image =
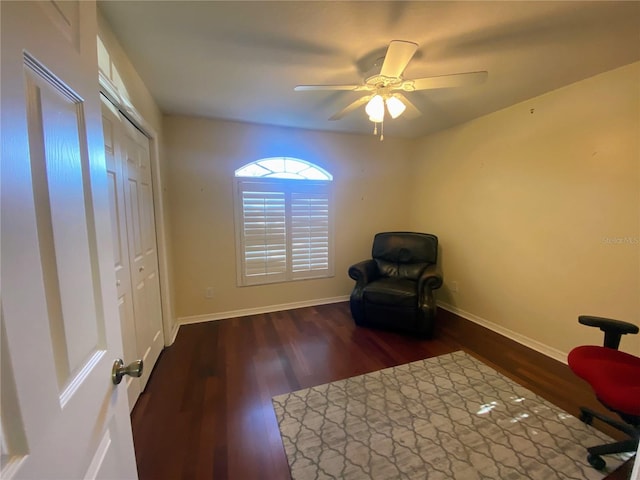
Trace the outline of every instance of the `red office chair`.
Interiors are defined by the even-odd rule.
[[[573,349],[568,356],[568,364],[574,373],[588,382],[600,402],[619,416],[625,423],[616,421],[590,409],[582,407],[580,420],[590,425],[594,417],[627,434],[631,439],[587,448],[588,454],[587,459],[594,468],[601,470],[607,465],[601,455],[637,451],[640,435],[640,358],[617,350],[622,335],[639,333],[638,326],[625,322],[593,316],[579,316],[579,322],[585,325],[598,327],[605,333],[604,346],[580,346]]]

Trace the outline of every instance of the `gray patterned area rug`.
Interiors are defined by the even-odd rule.
[[[600,473],[587,464],[584,446],[605,443],[611,439],[465,353],[460,351],[274,397],[273,403],[293,480],[322,479],[455,479],[468,480],[557,479],[594,480],[602,478],[622,463],[622,457],[607,456],[607,469]]]

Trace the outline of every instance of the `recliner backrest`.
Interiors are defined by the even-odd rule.
[[[437,250],[438,240],[435,235],[411,232],[385,232],[375,234],[372,251],[372,257],[376,262],[381,276],[407,278],[416,280],[424,268],[437,262]]]

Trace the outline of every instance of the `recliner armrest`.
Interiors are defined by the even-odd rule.
[[[594,316],[582,315],[578,317],[579,323],[589,326],[597,327],[606,334],[605,336],[603,345],[608,348],[617,349],[622,335],[627,334],[636,334],[640,331],[639,327],[631,323],[613,319]]]
[[[374,280],[379,276],[376,262],[372,259],[362,261],[353,265],[349,268],[348,273],[351,278],[357,282],[357,285],[365,285]]]
[[[442,274],[438,271],[437,265],[433,264],[428,266],[422,271],[418,280],[418,288],[420,292],[425,286],[432,290],[438,289],[442,286],[443,282]]]

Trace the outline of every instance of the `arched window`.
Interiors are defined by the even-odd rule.
[[[248,164],[235,171],[235,177],[272,178],[310,180],[322,180],[331,181],[332,177],[330,173],[318,166],[304,160],[286,157],[273,157],[255,161]]]
[[[235,171],[235,198],[237,255],[238,271],[237,277],[239,285],[253,285],[333,276],[333,257],[331,187],[332,175],[324,169],[305,160],[286,157],[272,157],[258,160],[245,165]]]

